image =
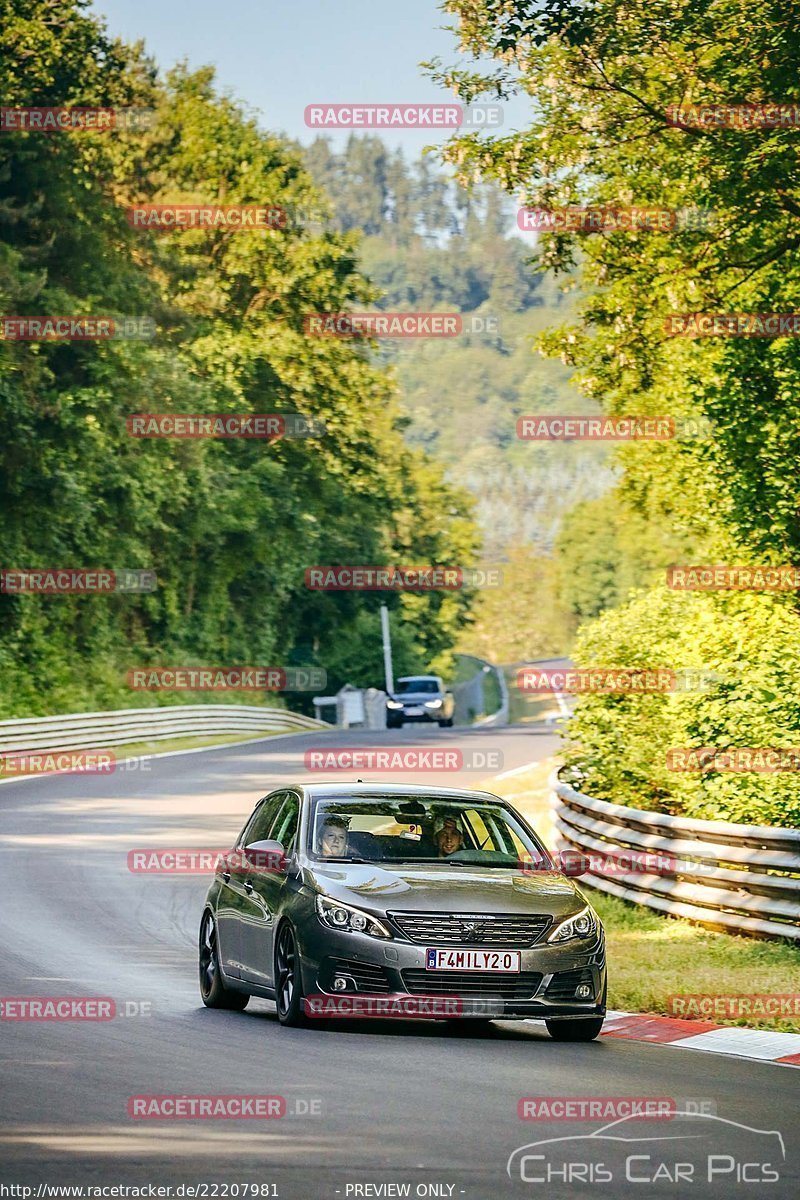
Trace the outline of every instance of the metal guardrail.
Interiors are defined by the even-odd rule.
[[[742,825],[720,821],[707,821],[648,812],[591,798],[562,781],[556,771],[551,780],[555,823],[562,850],[575,850],[589,857],[589,869],[582,876],[586,883],[602,891],[667,914],[729,932],[764,937],[800,939],[800,831],[779,827]],[[632,854],[639,855],[634,868],[628,870]]]
[[[306,716],[277,708],[237,705],[182,705],[60,715],[55,717],[0,720],[0,754],[88,749],[146,741],[155,741],[187,736],[210,736],[229,733],[266,732],[278,730],[330,729],[329,725]]]

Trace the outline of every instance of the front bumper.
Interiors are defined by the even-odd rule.
[[[432,710],[410,715],[404,711],[398,710],[386,710],[387,722],[406,723],[436,723],[440,720],[447,719],[444,710],[441,709],[437,710]]]
[[[605,1012],[606,976],[604,935],[568,946],[543,945],[521,950],[520,973],[426,971],[426,947],[398,939],[386,940],[326,928],[317,920],[300,944],[305,997],[309,996],[435,997],[441,1000],[458,1000],[460,1005],[431,1015],[505,1019],[602,1016]],[[334,980],[337,976],[347,980],[346,991],[334,991]],[[591,992],[587,998],[576,998],[576,988],[590,986]]]

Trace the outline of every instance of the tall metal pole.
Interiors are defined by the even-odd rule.
[[[387,694],[393,695],[394,691],[393,669],[388,609],[386,605],[380,606],[383,647],[385,678],[385,686]]]

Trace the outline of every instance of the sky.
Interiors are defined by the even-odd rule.
[[[163,69],[184,58],[194,67],[210,63],[216,66],[220,87],[259,111],[262,126],[308,144],[318,134],[304,125],[304,110],[307,104],[386,101],[410,103],[454,100],[452,94],[436,87],[418,67],[419,62],[438,56],[448,65],[457,61],[456,36],[444,29],[456,19],[440,11],[436,0],[406,0],[396,5],[390,0],[296,0],[292,3],[267,0],[94,0],[94,10],[107,19],[109,32],[130,41],[141,39]],[[407,129],[382,132],[385,142],[404,146],[413,157],[427,144],[444,140],[444,135]],[[341,132],[331,137],[339,145],[348,135]]]

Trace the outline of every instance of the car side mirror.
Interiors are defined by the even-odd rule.
[[[284,848],[279,841],[267,839],[253,842],[244,849],[244,856],[249,867],[260,871],[278,873],[285,873],[286,867],[286,857]]]
[[[577,877],[586,874],[590,866],[589,857],[579,851],[568,849],[553,855],[557,868],[568,877]]]

